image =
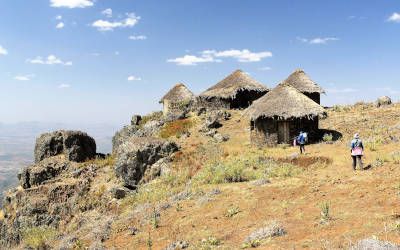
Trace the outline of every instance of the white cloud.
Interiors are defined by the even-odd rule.
[[[337,89],[339,88],[333,88],[325,90],[329,93],[353,93],[359,91],[359,90],[351,88]]]
[[[324,38],[318,37],[310,39],[299,37],[296,38],[296,39],[304,43],[313,44],[326,44],[331,41],[338,41],[339,39],[340,38],[332,37],[322,37]]]
[[[400,23],[400,13],[395,12],[395,13],[392,14],[387,20],[387,21],[391,22]]]
[[[201,52],[199,56],[195,55],[187,55],[173,59],[168,59],[167,62],[175,63],[178,65],[197,65],[198,63],[217,62],[222,62],[221,58],[232,58],[236,59],[240,62],[258,62],[267,57],[272,57],[272,53],[268,51],[256,52],[252,52],[248,49],[240,50],[233,49],[231,50],[220,51],[212,50],[205,50]]]
[[[140,16],[137,16],[133,13],[126,13],[127,17],[125,19],[118,21],[116,21],[98,20],[92,23],[92,26],[96,28],[100,31],[111,31],[115,29],[116,28],[123,28],[132,27],[136,25],[140,19]]]
[[[133,76],[134,75],[130,76],[126,79],[129,81],[139,81],[143,80],[139,77]]]
[[[8,53],[8,52],[5,48],[0,45],[0,55],[7,55]]]
[[[90,7],[94,5],[93,0],[50,0],[50,3],[52,7],[56,7],[58,8],[62,7],[71,8],[81,8]]]
[[[241,50],[232,49],[232,50],[219,51],[215,51],[209,50],[203,51],[203,54],[210,54],[215,56],[216,57],[229,57],[237,59],[240,62],[258,62],[262,60],[263,58],[272,57],[272,53],[268,51],[256,52],[251,52],[251,51],[247,49]]]
[[[72,62],[70,61],[65,62],[58,58],[54,55],[50,55],[46,58],[42,58],[41,56],[37,56],[36,58],[32,59],[27,59],[27,62],[34,64],[39,64],[54,65],[58,64],[62,65],[71,66],[72,64]]]
[[[113,12],[111,8],[106,8],[108,9],[103,10],[101,13],[107,17],[110,18],[112,17]]]
[[[31,74],[32,75],[19,75],[14,77],[15,80],[22,81],[29,81],[35,76]]]
[[[272,68],[267,66],[268,67],[262,67],[258,69],[261,71],[267,71],[272,70]]]
[[[145,40],[148,38],[144,35],[140,35],[136,36],[132,35],[128,37],[128,39],[133,40]]]
[[[65,24],[63,22],[59,22],[56,26],[56,29],[60,29],[64,28]]]
[[[394,89],[390,87],[383,87],[381,88],[377,88],[374,90],[379,91],[386,92],[392,95],[395,95],[400,94],[400,91]]]
[[[69,88],[72,86],[68,84],[61,84],[57,87],[61,89]]]
[[[178,65],[189,65],[191,66],[199,64],[197,63],[215,62],[215,60],[213,57],[209,56],[204,56],[200,57],[192,55],[184,55],[186,56],[176,58],[174,59],[168,59],[167,62],[175,63]]]
[[[57,15],[55,19],[58,20],[62,20],[62,16],[60,15],[58,15],[58,17]]]

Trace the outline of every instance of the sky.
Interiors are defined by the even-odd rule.
[[[49,122],[126,124],[134,113],[143,114],[160,109],[159,99],[177,82],[183,82],[197,95],[238,68],[269,87],[273,87],[298,68],[304,69],[309,76],[326,90],[327,95],[322,97],[322,105],[346,104],[362,100],[369,101],[386,94],[398,101],[400,94],[400,58],[400,0],[338,0],[334,1],[306,0],[299,1],[285,0],[276,1],[264,0],[167,0],[0,0],[0,122],[42,121]]]

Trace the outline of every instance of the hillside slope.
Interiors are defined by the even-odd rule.
[[[230,119],[222,121],[222,127],[217,129],[219,134],[230,140],[219,142],[200,131],[204,123],[204,117],[195,116],[186,120],[165,124],[160,135],[176,142],[181,148],[173,157],[169,173],[139,187],[137,191],[120,200],[113,199],[108,190],[119,183],[114,174],[113,167],[114,161],[110,159],[81,164],[83,169],[90,167],[90,179],[84,199],[76,199],[77,204],[73,205],[75,213],[53,233],[59,237],[49,237],[47,244],[59,249],[61,245],[77,249],[102,247],[108,249],[163,249],[170,245],[175,242],[192,249],[237,249],[251,247],[262,249],[348,249],[362,239],[373,238],[400,244],[400,104],[379,108],[366,104],[359,104],[351,107],[336,107],[328,110],[328,117],[319,124],[324,129],[337,131],[343,134],[343,138],[335,142],[326,137],[326,142],[306,146],[307,155],[299,156],[297,147],[283,146],[275,148],[256,148],[249,144],[248,119],[239,111],[232,111]],[[365,164],[369,169],[362,171],[352,171],[348,144],[355,132],[359,132],[366,145]],[[21,246],[28,243],[26,233]],[[75,209],[76,205],[86,209]]]

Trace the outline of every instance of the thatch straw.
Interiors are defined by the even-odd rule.
[[[243,90],[261,92],[269,92],[269,89],[259,82],[250,77],[249,75],[241,70],[237,70],[231,74],[224,79],[200,94],[200,97],[207,99],[213,98],[215,97],[225,99],[234,99],[238,92]]]
[[[300,92],[305,93],[325,93],[325,91],[316,83],[312,80],[310,78],[302,69],[297,69],[285,80],[283,82],[288,84],[299,90]]]
[[[285,83],[282,83],[262,97],[254,102],[244,113],[249,116],[251,120],[255,120],[261,117],[272,118],[279,120],[284,120],[296,118],[304,118],[313,119],[318,116],[327,116],[324,108],[305,95],[303,94],[293,87]]]
[[[178,83],[160,100],[160,104],[161,103],[165,100],[167,100],[171,102],[178,102],[194,100],[195,99],[195,95],[182,83]]]

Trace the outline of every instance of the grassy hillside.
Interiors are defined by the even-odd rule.
[[[46,190],[66,190],[53,198],[56,206],[69,207],[78,212],[65,215],[58,228],[40,227],[24,228],[22,236],[22,246],[36,247],[46,245],[71,249],[100,248],[103,244],[108,249],[163,249],[172,243],[181,241],[182,246],[188,244],[190,249],[236,249],[257,247],[263,249],[347,249],[363,238],[374,238],[400,244],[400,121],[400,104],[379,108],[362,102],[354,106],[336,107],[328,110],[328,118],[322,121],[320,126],[328,131],[336,131],[343,134],[342,140],[334,141],[328,134],[323,142],[306,146],[307,154],[299,156],[297,148],[285,145],[274,148],[258,148],[251,145],[249,139],[249,122],[240,111],[232,111],[232,117],[224,122],[217,132],[230,140],[219,142],[199,131],[204,124],[204,116],[197,116],[166,124],[159,133],[160,137],[176,141],[182,148],[175,154],[168,173],[144,185],[121,200],[112,199],[110,192],[112,188],[121,185],[114,172],[114,157],[82,163],[73,163],[70,170],[53,180],[38,187],[24,191],[20,187],[15,197],[29,196],[31,202],[37,205],[47,196]],[[369,168],[363,171],[352,171],[349,142],[356,131],[360,133],[366,147],[365,165]],[[9,221],[16,216],[19,208],[10,204],[6,210]],[[85,195],[81,196],[74,190],[82,185],[78,183],[86,183]],[[56,203],[63,201],[68,190],[72,192],[64,205]],[[0,211],[0,222],[5,220],[5,214]],[[77,173],[82,173],[80,177],[73,177]]]
[[[124,199],[118,207],[119,218],[113,224],[111,238],[106,242],[106,246],[124,249],[160,249],[177,240],[187,241],[192,249],[237,249],[254,246],[264,249],[287,249],[291,248],[328,249],[348,248],[360,239],[374,237],[400,244],[400,151],[399,147],[400,131],[400,104],[377,109],[371,105],[361,103],[351,107],[335,107],[329,110],[327,119],[321,121],[321,128],[339,131],[344,135],[340,141],[331,142],[329,136],[325,137],[327,142],[307,146],[307,155],[296,156],[298,149],[288,146],[273,148],[255,148],[249,144],[248,120],[238,111],[217,130],[221,133],[229,135],[229,141],[218,144],[198,132],[201,122],[199,118],[191,118],[191,127],[172,125],[178,130],[183,127],[191,132],[190,138],[170,138],[182,145],[182,150],[175,157],[171,174],[144,186],[136,194]],[[348,144],[355,132],[359,132],[366,145],[365,165],[371,165],[367,171],[352,171]],[[272,237],[244,244],[246,237],[258,229],[270,224],[273,220],[278,222],[287,233],[282,236]],[[173,129],[169,128],[169,136],[174,134]]]

